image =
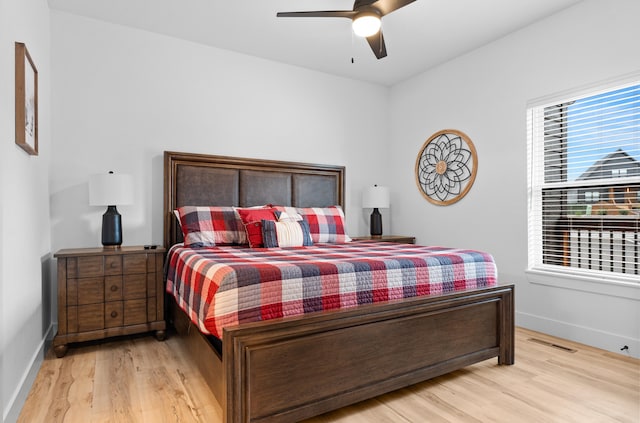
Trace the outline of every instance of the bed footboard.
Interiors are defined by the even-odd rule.
[[[434,297],[426,297],[361,307],[352,310],[320,313],[316,316],[285,319],[237,326],[224,331],[223,345],[224,391],[221,403],[225,414],[225,422],[292,422],[304,419],[441,375],[489,358],[498,357],[499,364],[514,364],[514,286],[510,285]]]

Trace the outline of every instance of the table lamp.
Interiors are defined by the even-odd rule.
[[[111,171],[106,174],[91,175],[89,182],[89,203],[93,206],[107,206],[107,211],[103,214],[102,223],[102,243],[104,247],[111,248],[118,248],[122,243],[122,228],[121,217],[115,205],[125,205],[132,204],[133,200],[133,190],[132,179],[130,175],[122,174],[115,174]]]
[[[364,190],[363,195],[362,204],[364,208],[373,208],[370,218],[370,236],[379,237],[382,235],[382,217],[378,209],[381,208],[388,208],[390,204],[388,188],[376,185],[369,187]]]

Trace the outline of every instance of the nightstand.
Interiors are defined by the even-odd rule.
[[[408,236],[388,235],[383,235],[381,236],[362,236],[352,237],[352,240],[357,241],[383,242],[402,243],[415,244],[415,237]]]
[[[58,262],[58,332],[53,341],[54,350],[57,357],[61,357],[66,354],[69,343],[103,339],[108,337],[154,331],[158,340],[163,340],[165,336],[163,271],[164,248],[146,249],[142,246],[133,247],[64,249],[59,251],[54,255]]]

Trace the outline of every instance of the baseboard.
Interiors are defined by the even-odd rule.
[[[43,339],[38,346],[32,357],[29,368],[25,372],[19,384],[13,393],[7,407],[3,412],[3,423],[13,423],[17,421],[23,406],[39,371],[45,356],[50,346],[54,336],[57,332],[57,325],[51,324],[48,329]]]
[[[516,323],[518,326],[587,345],[631,357],[640,358],[640,340],[591,328],[551,319],[526,313],[516,312]],[[620,350],[625,346],[629,348],[624,351]]]

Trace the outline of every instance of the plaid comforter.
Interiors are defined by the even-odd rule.
[[[167,265],[167,290],[203,333],[222,338],[222,328],[245,322],[257,321],[327,310],[353,307],[359,305],[417,296],[432,295],[469,289],[493,286],[497,284],[497,269],[490,254],[469,250],[388,243],[352,242],[344,244],[316,244],[312,247],[257,249],[233,247],[187,248],[177,244],[170,250]]]

